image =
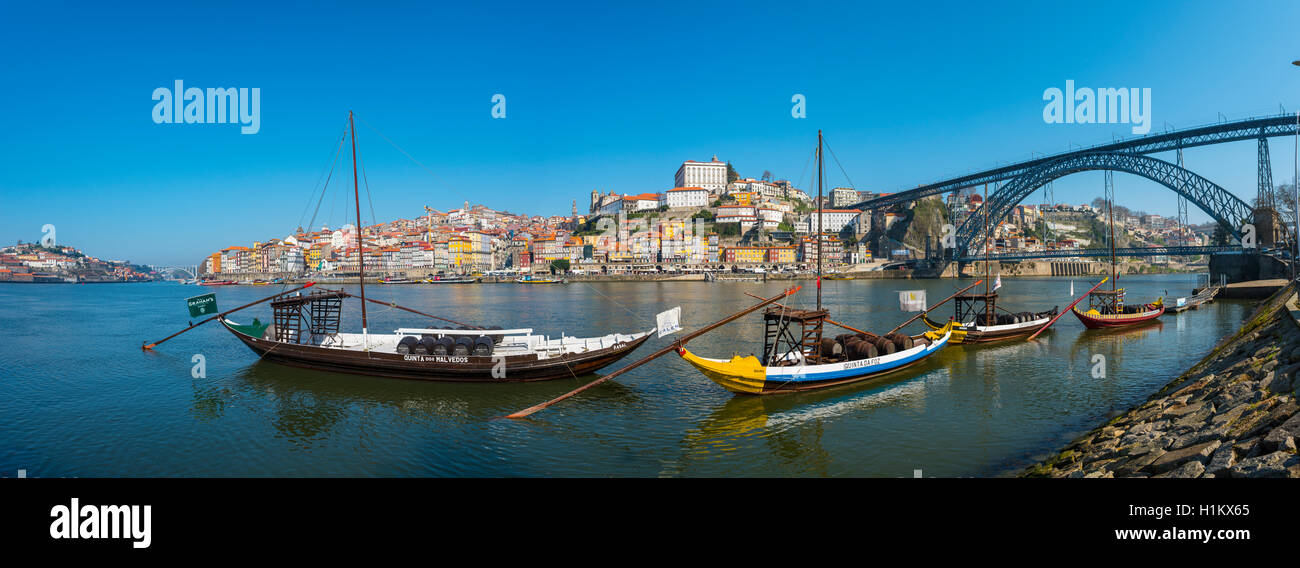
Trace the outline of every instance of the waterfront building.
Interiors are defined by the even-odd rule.
[[[837,263],[843,261],[843,246],[837,236],[831,233],[821,233],[821,244],[823,263]],[[804,236],[799,239],[798,250],[799,261],[805,263],[816,263],[818,256],[817,240],[812,236]]]

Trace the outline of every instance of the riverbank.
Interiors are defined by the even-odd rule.
[[[1209,354],[1143,403],[1073,441],[1059,453],[1020,474],[1025,477],[1300,477],[1300,458],[1297,454],[1297,439],[1300,435],[1300,406],[1296,401],[1296,375],[1300,367],[1300,324],[1295,285],[1291,285],[1266,299],[1237,332],[1221,340]]]

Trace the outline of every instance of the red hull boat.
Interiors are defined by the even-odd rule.
[[[1094,309],[1083,311],[1077,306],[1071,309],[1075,316],[1089,329],[1120,327],[1138,324],[1154,320],[1164,313],[1165,309],[1162,299],[1150,304],[1135,308],[1124,308],[1121,313],[1103,314]]]

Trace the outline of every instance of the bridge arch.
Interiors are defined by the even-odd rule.
[[[1098,152],[1067,156],[1044,163],[1021,174],[989,196],[988,202],[964,221],[956,234],[956,257],[969,257],[970,245],[984,238],[985,216],[987,211],[991,225],[1007,217],[1015,206],[1048,182],[1068,175],[1085,171],[1106,170],[1135,174],[1161,184],[1181,195],[1209,215],[1235,238],[1240,239],[1242,235],[1242,225],[1253,220],[1253,210],[1248,204],[1220,186],[1197,174],[1175,164],[1145,155],[1129,153]]]

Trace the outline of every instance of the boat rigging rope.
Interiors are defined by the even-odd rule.
[[[836,164],[840,169],[845,176],[849,184],[850,188],[856,189],[856,188],[844,167],[840,163],[833,150],[823,136],[823,144],[826,148],[831,153],[832,157]]]

